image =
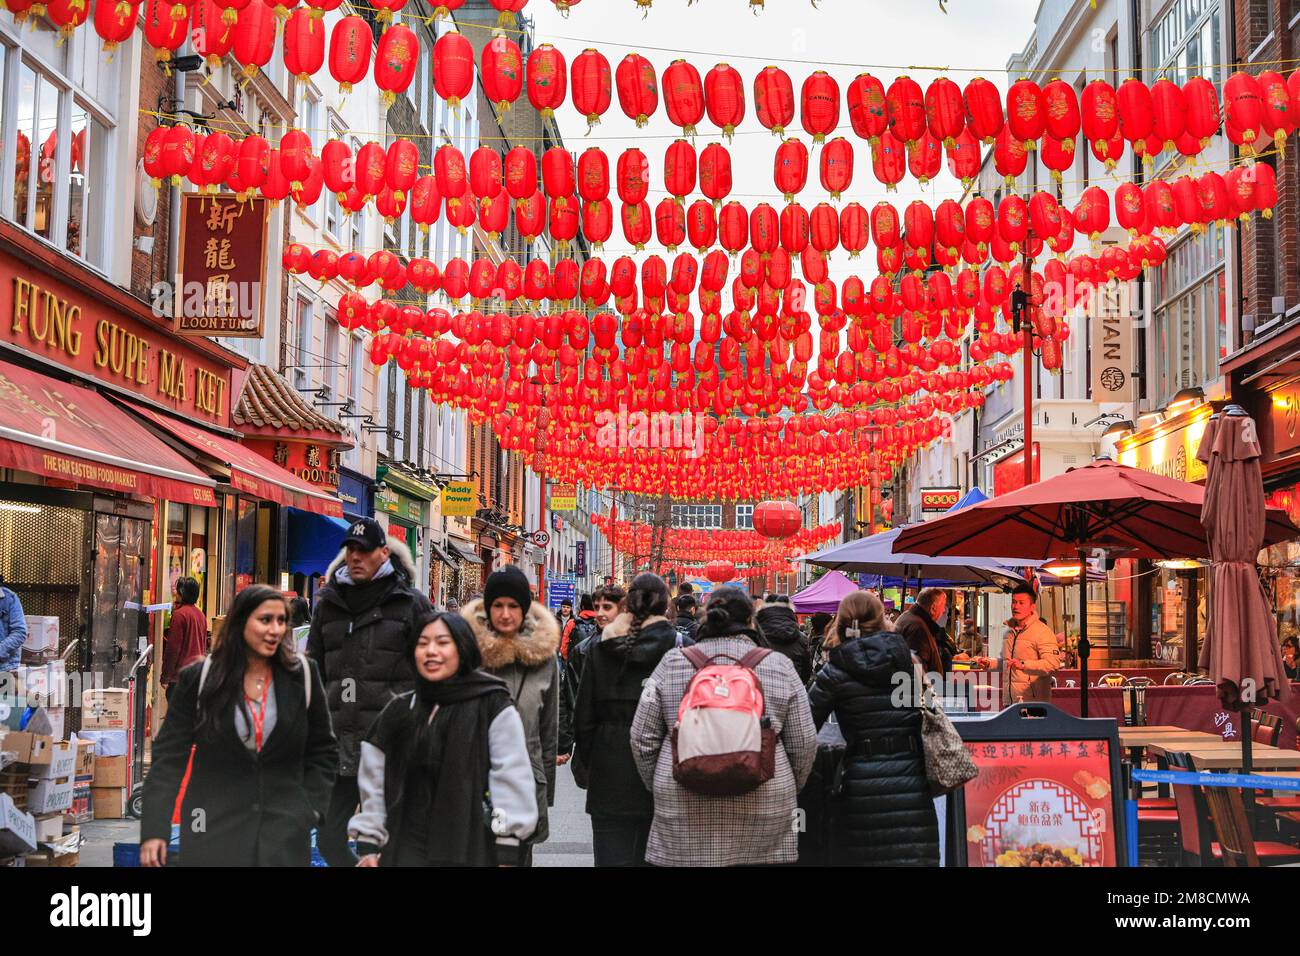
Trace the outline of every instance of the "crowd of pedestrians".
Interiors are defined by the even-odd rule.
[[[894,624],[877,596],[861,590],[843,599],[836,615],[815,615],[802,627],[788,598],[723,587],[701,596],[684,584],[676,594],[654,573],[637,574],[626,591],[610,581],[553,614],[537,600],[523,571],[508,565],[488,576],[481,598],[437,611],[416,584],[410,554],[371,518],[354,522],[311,610],[268,587],[251,586],[238,593],[208,655],[190,620],[181,615],[163,655],[169,706],[145,785],[141,862],[163,866],[174,817],[180,815],[180,865],[305,865],[312,839],[330,866],[527,866],[548,835],[548,808],[554,804],[557,767],[569,763],[591,819],[596,866],[784,865],[814,862],[801,835],[809,788],[830,786],[815,770],[819,729],[834,721],[846,747],[835,776],[838,861],[858,865],[938,865],[940,844],[935,806],[926,780],[920,701],[898,705],[896,675],[948,670],[980,648],[948,636],[945,592],[927,588]],[[1028,588],[1014,596],[1004,661],[1011,692],[1032,700],[1059,662],[1052,632],[1037,618]]]

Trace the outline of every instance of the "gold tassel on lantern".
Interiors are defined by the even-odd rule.
[[[189,15],[189,10],[183,3],[175,3],[170,9],[171,18],[175,20],[181,20],[186,19]]]
[[[647,17],[649,12],[649,8],[651,7],[653,0],[635,0],[637,6],[641,8],[643,19]]]

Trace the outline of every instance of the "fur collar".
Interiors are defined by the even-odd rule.
[[[628,612],[622,612],[604,630],[601,637],[602,641],[614,640],[629,633],[631,629],[632,614]],[[642,624],[642,629],[657,622],[668,622],[664,616],[652,616],[645,619]]]
[[[517,663],[525,667],[534,667],[547,662],[554,664],[554,656],[559,649],[561,635],[559,625],[554,615],[538,601],[532,601],[519,632],[514,639],[503,639],[491,631],[482,599],[476,599],[463,606],[461,613],[473,629],[483,660],[483,667],[489,671],[498,669]]]
[[[415,563],[407,546],[399,541],[389,537],[390,560],[396,572],[400,575],[405,575],[407,586],[415,586],[418,578]],[[343,565],[346,558],[346,549],[340,549],[339,553],[329,566],[326,573],[327,583],[331,585],[335,584],[334,576],[337,569]]]

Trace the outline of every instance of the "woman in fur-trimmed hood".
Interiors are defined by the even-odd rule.
[[[482,599],[468,602],[461,611],[473,630],[483,659],[482,669],[505,682],[523,723],[534,777],[537,784],[538,824],[531,843],[543,843],[549,835],[547,809],[554,801],[558,732],[558,691],[559,671],[557,656],[561,635],[557,619],[542,604],[533,601],[529,581],[516,566],[506,566],[489,576]]]

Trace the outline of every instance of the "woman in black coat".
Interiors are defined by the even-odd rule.
[[[667,651],[678,645],[678,629],[666,617],[670,595],[664,580],[648,572],[636,576],[625,598],[626,611],[606,627],[599,641],[589,651],[582,675],[575,711],[575,736],[578,758],[587,769],[587,811],[592,817],[594,861],[596,866],[642,866],[654,815],[654,802],[636,767],[631,750],[630,731],[644,684]],[[694,643],[682,637],[683,644]]]
[[[914,706],[895,706],[896,675],[905,675],[910,686],[916,675],[913,656],[902,637],[888,629],[881,603],[871,592],[859,591],[844,598],[828,635],[829,659],[814,681],[810,696],[813,715],[819,728],[834,711],[847,745],[843,775],[842,842],[844,861],[857,866],[938,866],[939,859],[937,816],[928,787],[921,738],[921,711]]]
[[[165,863],[174,805],[192,751],[194,760],[181,811],[180,864],[184,866],[310,866],[310,831],[328,806],[338,755],[322,681],[315,666],[294,651],[288,628],[288,606],[278,590],[255,584],[237,594],[211,657],[182,669],[162,730],[153,745],[151,770],[144,784],[144,807],[141,825],[141,864],[158,867]]]

